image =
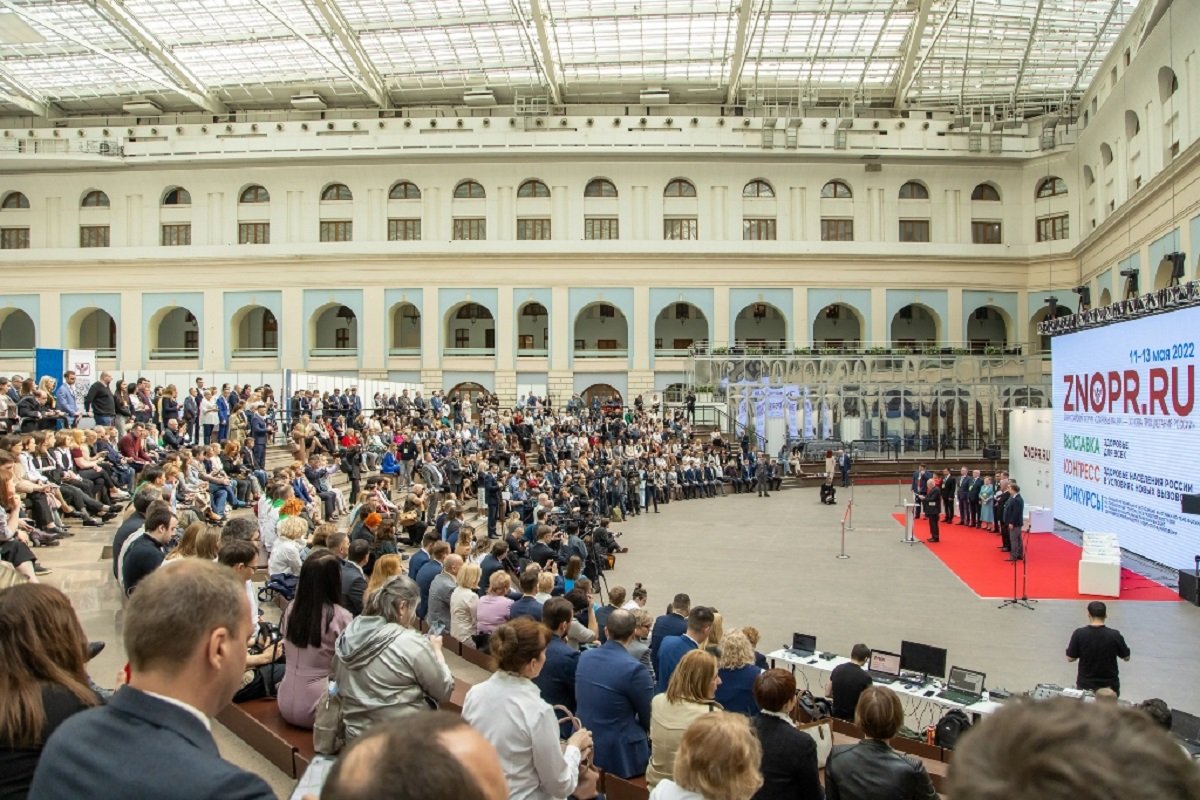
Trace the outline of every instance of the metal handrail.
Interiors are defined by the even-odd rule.
[[[169,349],[162,348],[158,349],[151,349],[148,357],[152,360],[193,360],[200,358],[200,352],[198,348],[189,348]]]
[[[548,357],[548,348],[525,348],[516,350],[516,356],[519,358],[543,358]]]
[[[805,347],[796,347],[793,343],[781,340],[736,340],[732,343],[700,340],[693,344],[688,352],[694,356],[731,356],[784,355],[811,356],[832,355],[941,355],[974,356],[1025,355],[1027,345],[997,343],[981,345],[977,342],[963,341],[945,341],[909,344],[897,344],[893,342],[860,341],[839,343],[817,342]]]
[[[450,347],[448,346],[443,348],[443,357],[494,357],[496,354],[496,348],[485,348]]]
[[[311,348],[308,355],[313,358],[357,357],[359,352],[357,347],[350,347],[340,348],[336,347],[334,348]]]
[[[252,358],[277,358],[279,354],[278,348],[237,348],[232,351],[231,357],[235,359]]]
[[[573,351],[576,358],[628,358],[628,348],[621,349],[609,349],[605,350],[593,349],[577,349]]]
[[[421,353],[421,349],[418,345],[417,347],[393,347],[388,350],[388,357],[419,357]]]

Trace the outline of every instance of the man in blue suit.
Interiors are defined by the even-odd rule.
[[[275,794],[261,778],[222,760],[212,736],[210,719],[227,706],[242,682],[251,630],[249,604],[244,585],[229,568],[201,559],[187,559],[168,571],[158,570],[143,580],[125,608],[124,642],[130,665],[130,680],[104,705],[73,715],[55,730],[41,754],[29,796],[49,800],[170,797],[176,800],[274,800]]]
[[[636,620],[630,610],[616,609],[609,616],[606,628],[607,641],[600,647],[589,650],[580,655],[575,677],[576,714],[585,728],[593,732],[593,763],[602,770],[627,779],[644,774],[649,758],[649,743],[647,735],[650,723],[650,710],[654,687],[648,670],[627,651],[626,646],[635,632]]]
[[[685,592],[676,595],[667,613],[657,618],[653,625],[650,644],[651,658],[656,673],[659,668],[658,655],[661,645],[665,638],[682,634],[687,630],[686,618],[690,610],[690,597]]]
[[[553,706],[563,706],[575,713],[576,707],[576,672],[581,653],[564,640],[575,612],[572,603],[564,597],[554,597],[546,601],[541,610],[541,622],[550,631],[550,639],[545,652],[545,662],[540,673],[534,680],[544,701]],[[569,738],[573,731],[568,724],[562,731],[562,738]]]
[[[1024,501],[1020,494],[1020,488],[1015,482],[1011,482],[1009,488],[1010,498],[1005,504],[1003,510],[1003,528],[1006,532],[1005,543],[1009,546],[1011,554],[1008,561],[1015,561],[1023,559],[1023,550],[1022,531],[1024,524]]]
[[[223,442],[228,438],[229,422],[231,407],[227,395],[229,388],[229,384],[222,385],[222,391],[217,395],[216,402],[218,417],[218,430],[217,435],[218,441]]]
[[[262,415],[262,404],[258,403],[248,416],[249,430],[253,445],[251,450],[254,463],[253,467],[260,470],[265,469],[266,448],[269,435],[269,427],[267,421]]]
[[[656,692],[665,692],[674,671],[678,664],[689,651],[703,647],[707,640],[714,621],[714,615],[712,609],[702,606],[691,608],[687,618],[687,629],[683,635],[671,636],[663,640],[659,650],[656,671],[657,681]]]
[[[921,498],[925,493],[928,481],[933,477],[932,472],[926,469],[925,464],[920,464],[917,469],[913,474],[910,488],[914,497],[913,501],[916,505],[914,512],[915,518],[920,518],[923,505]]]

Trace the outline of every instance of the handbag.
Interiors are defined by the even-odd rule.
[[[583,753],[579,767],[579,773],[576,787],[571,796],[580,800],[589,800],[599,797],[601,773],[592,763],[592,754],[590,750]],[[556,704],[553,708],[559,725],[570,724],[573,732],[579,731],[583,726],[579,719],[567,707]]]
[[[342,699],[338,691],[336,680],[327,679],[326,684],[317,705],[313,728],[313,742],[315,752],[326,755],[335,755],[341,750],[345,743],[346,734],[343,714]],[[340,659],[335,654],[331,667],[331,676],[335,676]]]
[[[833,745],[831,720],[827,718],[807,723],[798,724],[797,729],[811,737],[815,742],[817,750],[817,761],[818,767],[823,767],[828,759]]]

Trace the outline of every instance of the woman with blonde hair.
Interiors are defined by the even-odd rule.
[[[185,558],[198,558],[212,561],[216,559],[220,544],[220,530],[209,526],[199,521],[196,521],[187,526],[178,546],[164,558],[166,562],[181,560]]]
[[[661,781],[650,795],[650,800],[750,800],[764,783],[759,766],[762,756],[762,748],[746,718],[736,714],[717,712],[698,719],[690,725],[680,742],[675,761],[674,778]]]
[[[364,595],[364,600],[391,578],[405,571],[405,566],[400,555],[396,554],[387,554],[379,557],[376,561]]]
[[[507,595],[511,587],[511,579],[507,572],[500,570],[492,573],[489,582],[487,593],[479,599],[476,609],[477,634],[485,636],[489,635],[498,627],[509,620],[512,605],[514,601]]]
[[[450,635],[465,646],[476,647],[475,637],[477,633],[477,607],[479,600],[477,590],[482,573],[480,565],[466,562],[460,569],[456,577],[456,587],[453,591],[450,600]]]
[[[277,536],[270,551],[268,563],[268,575],[273,577],[282,574],[298,578],[302,567],[302,551],[308,531],[308,523],[300,516],[290,516],[282,518],[276,528]]]
[[[720,646],[719,669],[720,684],[716,693],[716,699],[728,712],[741,713],[751,718],[760,712],[753,695],[754,682],[762,671],[755,663],[755,651],[747,636],[741,630],[734,630],[723,638]]]
[[[650,737],[653,744],[650,762],[646,771],[647,784],[652,788],[662,781],[673,777],[676,754],[685,731],[694,720],[721,708],[714,697],[720,683],[717,658],[704,650],[692,650],[684,656],[671,676],[666,693],[657,694],[652,700]]]

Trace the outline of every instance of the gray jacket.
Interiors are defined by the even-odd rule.
[[[456,586],[456,577],[444,571],[435,577],[430,587],[428,604],[426,612],[426,621],[432,629],[439,624],[444,632],[448,632],[450,625],[450,599]]]
[[[454,678],[448,666],[436,657],[426,638],[418,632],[375,616],[361,616],[355,618],[338,639],[336,646],[336,676],[348,740],[359,736],[376,723],[430,708],[427,697],[439,703],[449,699],[454,687]]]

